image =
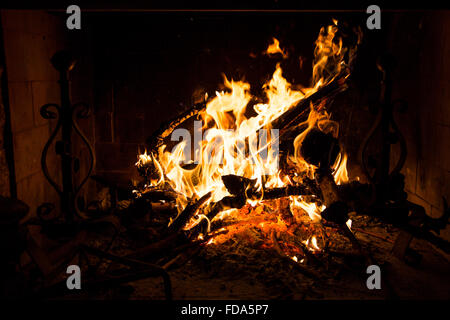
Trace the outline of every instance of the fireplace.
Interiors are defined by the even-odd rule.
[[[450,46],[450,17],[447,11],[382,11],[382,29],[369,30],[366,25],[368,14],[363,10],[333,11],[308,10],[177,10],[82,8],[82,29],[68,31],[66,10],[1,10],[1,99],[0,120],[2,148],[0,153],[1,201],[5,272],[12,275],[2,285],[4,296],[56,299],[143,299],[147,300],[240,299],[326,300],[333,299],[448,299],[450,167],[448,147],[450,101],[446,91],[450,78],[447,57]],[[74,274],[82,274],[80,290]]]

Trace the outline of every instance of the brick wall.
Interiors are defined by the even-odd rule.
[[[53,202],[57,201],[57,195],[43,176],[40,163],[41,152],[55,125],[54,121],[49,122],[41,117],[39,111],[43,104],[52,102],[60,103],[58,80],[58,74],[51,64],[49,60],[56,51],[64,48],[64,25],[60,19],[45,12],[37,11],[26,11],[2,10],[1,15],[8,86],[9,104],[11,115],[11,124],[14,148],[15,176],[17,183],[17,197],[27,203],[30,207],[30,213],[34,213],[37,206],[46,201]],[[48,163],[52,177],[58,181],[59,177],[57,159],[52,146],[49,151],[49,159]]]
[[[391,48],[398,61],[395,86],[394,98],[406,99],[409,108],[405,114],[396,113],[396,118],[400,127],[408,142],[408,155],[403,171],[406,177],[406,187],[410,200],[424,206],[428,214],[434,217],[439,217],[443,211],[443,196],[450,202],[450,95],[449,91],[450,83],[450,63],[447,59],[450,55],[450,11],[437,11],[420,14],[403,15],[397,22],[397,30],[391,40]]]
[[[7,164],[6,147],[4,133],[5,133],[6,117],[5,108],[3,102],[3,96],[2,87],[0,84],[0,196],[7,197],[11,195],[10,184],[10,178],[9,169]],[[0,64],[0,80],[2,80],[4,68],[4,66]]]

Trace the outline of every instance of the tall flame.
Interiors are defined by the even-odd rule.
[[[179,142],[170,152],[165,144],[159,148],[157,156],[144,154],[139,157],[138,166],[150,161],[159,167],[162,173],[159,179],[152,181],[153,186],[166,182],[174,190],[180,194],[178,201],[178,210],[181,211],[191,199],[200,197],[211,191],[212,195],[209,201],[217,202],[229,194],[221,178],[222,176],[231,174],[257,180],[255,186],[260,190],[264,187],[280,187],[292,184],[290,179],[282,175],[278,167],[278,154],[270,151],[275,139],[271,133],[270,123],[295,105],[301,100],[315,92],[322,86],[330,82],[340,71],[344,64],[344,50],[341,38],[337,37],[337,21],[332,25],[321,29],[315,44],[312,84],[309,88],[296,89],[284,78],[281,66],[277,64],[271,79],[264,84],[265,103],[250,105],[254,98],[250,92],[250,84],[243,81],[230,80],[224,76],[225,91],[218,92],[207,102],[206,107],[200,114],[204,132],[194,157],[198,160],[198,164],[188,170],[183,164],[191,156],[185,153],[186,141]],[[303,160],[299,151],[302,142],[308,132],[325,121],[331,122],[330,117],[325,111],[317,111],[311,104],[309,116],[305,123],[306,129],[294,139],[294,155],[289,158],[295,164],[297,172],[313,178],[316,168]],[[326,207],[307,202],[301,197],[291,197],[291,207],[306,211],[313,222],[320,220],[320,213]],[[348,180],[346,168],[347,156],[342,154],[335,165],[335,179],[338,184]],[[267,54],[281,53],[285,57],[285,52],[280,48],[278,40],[274,38],[267,50]],[[263,128],[269,133],[265,144],[259,146],[257,134]],[[200,215],[193,218],[187,226],[192,227],[206,217]],[[248,118],[245,114],[247,109],[253,107],[255,115]],[[262,150],[270,150],[264,160],[261,155]],[[315,237],[311,245],[314,250],[318,250]],[[254,206],[258,204],[258,200],[248,200]],[[237,210],[230,210],[231,214],[236,214]],[[219,215],[214,219],[221,219],[224,215]]]

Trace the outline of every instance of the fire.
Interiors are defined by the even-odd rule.
[[[281,54],[283,58],[287,58],[287,53],[280,48],[280,46],[279,41],[275,38],[272,39],[273,42],[268,47],[266,51],[266,54],[271,55],[278,53],[280,53]]]
[[[315,44],[312,82],[310,87],[292,86],[283,75],[283,70],[278,62],[270,80],[264,84],[264,99],[257,99],[250,93],[250,83],[229,79],[224,76],[225,91],[218,92],[206,102],[206,107],[199,114],[202,124],[194,134],[200,134],[202,138],[197,144],[193,155],[186,152],[186,148],[191,141],[181,141],[170,152],[165,144],[159,148],[156,154],[146,152],[140,156],[136,166],[141,169],[151,162],[156,168],[156,178],[149,180],[149,186],[160,186],[164,184],[178,193],[177,205],[179,213],[191,202],[211,192],[211,196],[205,205],[217,202],[230,194],[221,178],[229,174],[254,180],[254,189],[262,193],[267,188],[286,187],[294,183],[290,177],[283,173],[279,167],[278,136],[271,126],[272,122],[294,106],[334,79],[345,66],[344,58],[346,50],[343,46],[341,38],[336,36],[338,29],[336,20],[332,25],[321,29]],[[185,230],[189,230],[206,219],[209,233],[212,222],[219,220],[235,221],[232,227],[225,227],[229,232],[210,239],[207,244],[219,244],[240,232],[239,225],[247,229],[253,226],[268,236],[272,231],[290,233],[288,223],[276,215],[266,214],[270,203],[261,199],[249,198],[244,209],[224,209],[211,220],[199,210],[185,226]],[[294,139],[294,153],[288,157],[288,161],[293,164],[296,178],[300,181],[305,177],[314,178],[316,167],[306,162],[299,152],[303,140],[311,129],[336,128],[336,124],[330,120],[330,115],[324,110],[311,104],[307,120],[298,126],[306,128]],[[291,196],[287,200],[291,211],[307,214],[311,222],[319,222],[325,206],[299,196]],[[338,185],[348,181],[347,167],[347,155],[342,152],[333,167],[335,180]],[[266,54],[280,53],[284,58],[288,55],[280,46],[279,41],[273,37],[273,42],[267,49]],[[320,251],[316,236],[307,239],[306,246],[313,251]],[[254,116],[246,117],[246,110],[253,107]],[[251,101],[265,101],[251,106]],[[266,134],[265,139],[258,135],[264,131]],[[185,164],[196,164],[188,169]],[[292,257],[293,261],[298,261],[297,255]],[[198,239],[203,239],[203,233]]]
[[[320,214],[325,208],[324,204],[323,206],[322,204],[319,208],[316,203],[308,203],[302,199],[301,195],[297,197],[292,197],[291,208],[300,208],[304,210],[308,215],[313,222],[314,222],[320,221],[321,217]]]
[[[334,181],[335,179],[337,185],[344,183],[349,181],[347,169],[347,156],[345,153],[341,161],[341,156],[340,154],[334,166],[335,171],[334,176]]]
[[[347,220],[346,224],[349,229],[351,230],[352,222],[352,220],[350,219],[348,220]]]
[[[307,248],[311,251],[316,252],[314,251],[319,251],[321,250],[318,245],[316,236],[312,236],[311,238],[303,242]]]
[[[337,75],[343,66],[343,58],[346,51],[343,47],[342,38],[340,38],[336,41],[335,36],[338,29],[336,19],[334,23],[326,28],[322,27],[320,30],[319,35],[315,43],[316,45],[314,53],[315,59],[313,69],[313,82],[315,86],[319,86],[323,83],[328,82]]]
[[[269,124],[305,96],[304,92],[293,90],[282,74],[281,68],[278,64],[272,78],[264,87],[266,91],[267,103],[261,103],[254,106],[255,116],[247,119],[244,113],[252,97],[249,91],[250,85],[244,82],[225,79],[225,86],[231,91],[227,92],[216,92],[216,96],[207,103],[205,111],[201,115],[203,122],[207,127],[197,155],[199,163],[194,170],[186,170],[181,165],[188,156],[184,154],[185,144],[184,140],[178,144],[172,152],[166,151],[164,147],[159,150],[159,157],[163,172],[172,188],[186,197],[184,205],[187,203],[187,199],[202,196],[212,190],[212,201],[217,202],[229,194],[222,181],[221,176],[231,174],[257,180],[257,186],[263,187],[263,176],[269,174],[270,178],[265,182],[264,187],[271,187],[284,185],[278,169],[278,154],[271,149],[272,144],[278,141],[271,141],[272,131]],[[267,142],[262,145],[257,145],[258,133],[261,129],[265,129],[267,133]],[[265,149],[267,154],[264,159],[261,155]],[[243,152],[247,143],[249,151]]]
[[[153,186],[160,185],[164,180],[164,175],[163,170],[160,164],[153,154],[154,153],[148,154],[147,153],[147,149],[144,153],[139,155],[138,160],[135,164],[135,165],[138,169],[139,170],[148,171],[148,167],[149,168],[153,167],[151,165],[155,168],[157,172],[156,177],[148,172],[145,172],[143,175],[150,178],[148,182],[149,182],[149,186]]]

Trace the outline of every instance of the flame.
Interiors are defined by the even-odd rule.
[[[343,66],[344,59],[343,58],[346,51],[343,48],[342,38],[339,37],[336,42],[335,35],[338,30],[337,21],[332,25],[330,25],[326,28],[322,27],[320,30],[319,35],[315,43],[316,45],[314,55],[315,56],[313,70],[313,82],[317,86],[332,80],[340,71]]]
[[[138,157],[138,161],[135,164],[136,167],[141,170],[146,170],[152,167],[153,166],[155,167],[157,172],[156,176],[148,173],[145,175],[149,176],[150,184],[148,187],[153,186],[157,186],[163,183],[164,181],[164,177],[163,170],[159,162],[153,154],[154,153],[147,154],[147,150],[145,150],[144,154],[140,154]]]
[[[266,51],[266,54],[271,55],[275,55],[273,54],[279,53],[284,57],[282,58],[287,58],[287,53],[280,48],[280,46],[279,41],[275,38],[272,39],[273,42],[268,47]]]
[[[319,208],[316,203],[309,203],[303,200],[301,196],[296,196],[298,197],[292,197],[291,208],[292,211],[295,208],[300,208],[305,211],[313,222],[317,222],[321,220],[321,216],[320,214],[326,207],[322,204]]]
[[[307,248],[311,251],[319,251],[321,250],[318,245],[316,236],[312,236],[311,238],[303,242]]]
[[[316,250],[320,250],[320,249],[317,243],[317,239],[316,236],[313,236],[311,240],[312,247]]]
[[[193,153],[195,166],[188,169],[183,165],[192,162],[191,155],[185,151],[190,141],[181,141],[171,150],[167,150],[167,145],[160,146],[156,155],[144,153],[140,156],[136,166],[141,169],[151,165],[156,167],[157,177],[151,180],[151,186],[167,185],[181,195],[177,200],[177,208],[180,213],[189,202],[211,192],[211,196],[205,205],[219,201],[229,194],[222,180],[222,176],[231,174],[255,180],[254,188],[259,191],[270,188],[292,185],[293,181],[279,169],[279,157],[276,148],[279,139],[270,124],[289,109],[334,79],[345,66],[344,57],[346,50],[343,46],[341,38],[336,36],[338,30],[337,21],[333,20],[333,25],[321,29],[315,43],[313,73],[310,87],[293,86],[284,78],[281,66],[277,64],[271,78],[263,85],[264,95],[263,99],[258,99],[251,94],[251,85],[243,80],[238,81],[224,77],[225,91],[217,92],[207,101],[206,108],[198,114],[202,124],[194,130],[201,135],[201,139],[197,144]],[[314,128],[336,132],[337,127],[325,110],[311,104],[307,120],[297,126],[306,128],[294,139],[294,154],[287,159],[295,166],[296,178],[307,177],[312,179],[317,168],[304,160],[300,153],[300,147],[308,132]],[[313,223],[319,221],[325,206],[308,201],[300,196],[291,196],[289,200],[291,209],[305,211]],[[206,218],[209,227],[213,221],[228,218],[248,223],[241,210],[231,209],[222,211],[211,221],[203,214],[198,213],[185,225],[185,230],[189,230]],[[268,234],[271,230],[288,231],[286,223],[277,216],[276,221],[252,217],[254,224]],[[348,181],[346,154],[341,154],[333,167],[336,184],[340,184]],[[277,39],[273,37],[273,42],[266,50],[267,54],[281,53],[283,57],[287,57],[287,53],[281,49]],[[246,199],[251,211],[257,215],[257,210],[262,207],[262,199]],[[237,232],[230,228],[226,236],[222,235],[210,239],[207,244],[220,243],[222,239],[233,236]],[[313,251],[320,250],[315,235],[305,243]],[[247,117],[247,110],[252,108],[254,116]],[[265,142],[260,135],[261,131],[266,133]],[[263,101],[252,106],[251,101]],[[295,255],[292,260],[299,261]],[[198,239],[203,239],[204,235],[200,235]]]
[[[182,167],[183,161],[187,158],[184,153],[186,142],[182,141],[170,152],[166,151],[164,145],[159,151],[159,157],[163,172],[172,188],[185,196],[181,208],[185,206],[188,198],[200,197],[212,190],[211,201],[217,202],[229,194],[220,178],[224,175],[232,174],[256,180],[256,186],[261,189],[263,185],[262,179],[263,175],[271,175],[263,186],[268,187],[282,186],[287,184],[280,177],[278,166],[278,154],[272,150],[272,144],[277,141],[271,141],[272,132],[269,123],[285,112],[306,95],[302,92],[294,90],[283,76],[281,68],[278,64],[271,80],[265,84],[267,102],[254,105],[255,116],[248,118],[244,114],[252,97],[249,91],[250,85],[242,81],[236,81],[225,79],[225,86],[230,90],[226,92],[216,92],[216,96],[208,102],[205,110],[201,115],[203,121],[207,126],[197,156],[199,163],[194,170],[187,170]],[[267,133],[267,142],[258,146],[258,133],[261,129],[265,129]],[[267,149],[264,160],[260,154]],[[248,153],[244,150],[247,143]]]
[[[347,169],[347,154],[344,154],[341,162],[341,155],[340,153],[333,168],[335,171],[333,176],[335,181],[337,185],[348,182],[349,181]]]
[[[147,154],[147,149],[144,154],[140,154],[138,157],[138,160],[135,165],[138,167],[141,167],[147,165],[152,162],[152,158],[151,156]]]
[[[347,227],[351,230],[352,222],[351,218],[350,220],[349,218],[346,223]]]

